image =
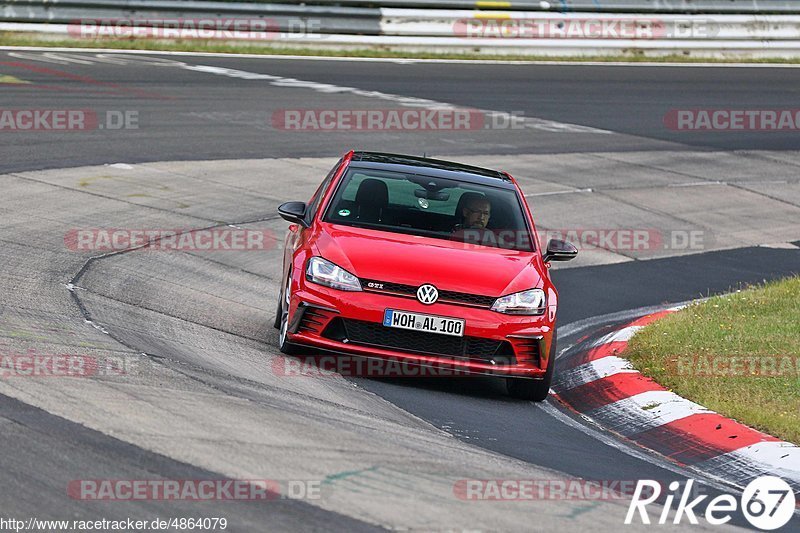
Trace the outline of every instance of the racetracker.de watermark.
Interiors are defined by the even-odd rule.
[[[74,38],[93,39],[103,38],[118,39],[166,39],[249,40],[262,41],[266,40],[307,39],[311,38],[318,39],[326,37],[321,31],[321,18],[291,17],[282,21],[270,18],[224,18],[213,18],[88,19],[74,20],[67,25],[68,33]]]
[[[442,107],[435,109],[401,108],[379,109],[278,109],[271,114],[270,123],[274,129],[286,131],[394,131],[456,131],[525,129],[525,118],[521,112],[486,112],[475,109]]]
[[[800,109],[745,109],[723,108],[694,108],[692,109],[671,109],[663,116],[663,122],[666,128],[676,131],[697,131],[701,132],[712,131],[728,132],[743,131],[769,132],[776,131],[800,131]]]
[[[665,362],[665,367],[674,375],[704,377],[777,377],[800,378],[800,357],[784,355],[767,356],[763,355],[686,355],[672,358]]]
[[[231,479],[79,479],[68,482],[67,493],[70,498],[78,500],[129,501],[163,500],[168,501],[213,501],[217,500],[262,501],[285,499],[295,499],[318,500],[322,497],[322,483],[318,480]]]
[[[122,130],[139,129],[139,112],[134,110],[116,110],[98,111],[90,109],[9,109],[0,108],[0,132],[62,132],[104,130]]]
[[[0,379],[13,378],[74,377],[113,376],[131,375],[139,370],[143,362],[143,357],[121,356],[94,356],[78,354],[60,354],[40,353],[33,349],[29,349],[26,353],[0,352]]]
[[[569,478],[565,479],[458,479],[453,486],[453,493],[457,499],[472,501],[527,501],[550,500],[573,500],[577,501],[596,500],[629,500],[636,490],[639,480],[595,480]],[[695,485],[694,491],[703,491],[702,487]],[[657,489],[649,487],[650,495]]]
[[[275,248],[277,239],[272,231],[263,229],[248,229],[227,227],[195,230],[187,229],[125,229],[97,228],[71,229],[64,235],[64,243],[69,250],[77,252],[91,251],[110,252],[134,249],[158,251],[260,251]]]
[[[703,251],[713,242],[713,235],[706,230],[688,229],[665,230],[653,228],[562,228],[560,229],[543,229],[538,232],[540,249],[544,250],[551,239],[564,240],[571,243],[579,250],[604,249],[611,251],[624,252],[653,253],[666,250],[679,251]],[[530,244],[534,239],[529,231],[475,229],[464,229],[453,233],[452,238],[470,245],[489,246],[510,249],[530,249]]]
[[[140,519],[127,518],[113,519],[102,518],[98,519],[65,520],[59,519],[41,519],[30,516],[24,519],[0,517],[0,531],[12,530],[18,533],[25,531],[105,531],[167,531],[206,530],[211,531],[228,529],[228,520],[224,517],[211,517],[205,516],[156,518]]]
[[[333,377],[344,376],[353,377],[398,378],[460,377],[475,375],[461,366],[438,362],[434,365],[422,365],[412,362],[389,358],[367,358],[355,356],[339,355],[310,355],[306,356],[286,357],[281,356],[274,358],[271,365],[273,373],[280,377]]]
[[[641,40],[675,38],[708,38],[719,34],[719,25],[713,21],[696,18],[683,20],[679,19],[669,19],[609,16],[605,17],[593,17],[517,18],[483,16],[479,18],[463,18],[456,21],[453,26],[453,36],[465,38],[516,39],[620,39]]]

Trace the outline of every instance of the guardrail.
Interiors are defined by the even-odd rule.
[[[341,0],[355,5],[334,5],[333,0],[312,0],[318,5],[252,2],[211,2],[180,0],[0,0],[0,31],[51,33],[83,38],[128,36],[98,32],[91,24],[123,28],[132,26],[164,29],[147,33],[145,37],[219,39],[229,41],[244,40],[266,42],[272,45],[302,45],[346,48],[389,47],[419,51],[466,51],[499,54],[559,55],[650,54],[738,55],[800,57],[800,2],[760,1],[756,4],[778,12],[781,5],[788,10],[786,14],[678,14],[679,8],[709,6],[724,3],[714,0],[670,2],[663,0],[559,0],[559,4],[575,10],[561,12],[550,9],[511,10],[507,9],[432,9],[449,3],[463,5],[465,0],[380,0],[380,8],[365,0]],[[210,24],[212,31],[190,35],[178,29],[193,22]],[[751,0],[723,0],[726,6],[755,6]],[[429,3],[430,8],[386,7],[390,4]],[[484,7],[505,7],[506,1],[480,1],[475,4]],[[595,3],[608,11],[586,12],[577,10]],[[636,4],[638,12],[613,12],[617,7]],[[224,27],[233,20],[236,32]],[[789,3],[798,14],[788,14]],[[659,13],[668,8],[674,12]]]
[[[105,0],[11,0],[0,3],[0,21],[57,24],[74,24],[84,20],[105,20],[149,22],[152,26],[158,26],[160,21],[175,21],[188,19],[207,20],[219,20],[223,19],[252,21],[253,25],[259,20],[263,20],[270,31],[292,31],[294,23],[310,20],[314,22],[314,30],[321,33],[361,34],[374,35],[379,34],[381,13],[379,8],[338,6],[285,4],[202,2],[173,0],[168,1],[127,0],[123,1]]]
[[[508,39],[592,39],[677,40],[800,40],[800,15],[769,15],[763,16],[741,15],[673,15],[609,14],[518,12],[510,12],[497,19],[471,11],[382,9],[381,31],[383,35],[425,36]]]

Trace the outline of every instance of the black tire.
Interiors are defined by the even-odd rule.
[[[274,321],[273,326],[276,329],[280,330],[281,321],[282,315],[282,303],[281,305],[283,295],[281,290],[277,302],[277,307]]]
[[[507,378],[506,383],[507,392],[512,398],[536,402],[544,401],[547,397],[553,380],[555,366],[556,344],[556,332],[554,329],[553,337],[549,354],[548,368],[543,379],[539,380],[515,378]]]
[[[287,275],[287,282],[280,294],[278,305],[278,312],[275,322],[279,330],[279,335],[278,342],[281,353],[289,355],[296,355],[302,352],[300,347],[288,341],[289,307],[291,280],[291,270]]]

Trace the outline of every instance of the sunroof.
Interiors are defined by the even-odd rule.
[[[399,154],[372,152],[354,152],[353,161],[373,162],[380,163],[409,165],[455,171],[465,172],[498,179],[505,181],[509,181],[507,177],[502,173],[498,171],[447,161]]]

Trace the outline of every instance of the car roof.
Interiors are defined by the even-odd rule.
[[[513,180],[506,174],[499,171],[447,161],[422,157],[380,152],[354,151],[350,166],[356,168],[364,168],[386,170],[449,179],[464,182],[492,186],[507,189],[514,189]]]

